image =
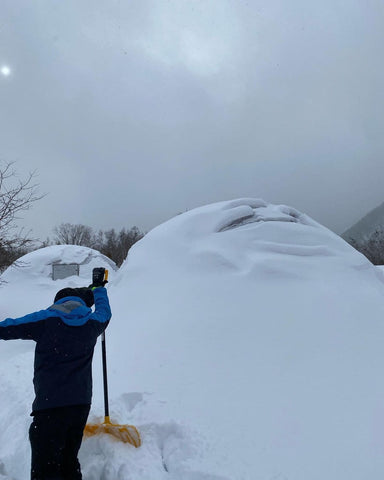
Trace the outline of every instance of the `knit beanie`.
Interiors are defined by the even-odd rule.
[[[55,303],[59,300],[66,297],[79,297],[85,302],[88,307],[92,307],[94,303],[94,296],[92,290],[85,287],[81,288],[71,288],[67,287],[58,291],[55,297],[54,302]]]

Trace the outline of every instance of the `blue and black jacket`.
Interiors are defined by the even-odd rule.
[[[47,309],[36,312],[16,319],[8,318],[0,323],[0,338],[5,340],[14,339],[34,340],[36,343],[34,369],[34,379],[35,399],[32,407],[33,413],[40,410],[65,406],[91,404],[92,392],[92,361],[94,349],[98,336],[105,330],[111,317],[111,312],[107,292],[103,286],[94,290],[95,311],[88,307],[80,297],[66,297],[59,300]]]

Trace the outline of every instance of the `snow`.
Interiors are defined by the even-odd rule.
[[[123,267],[112,273],[108,287],[114,317],[106,333],[111,417],[114,422],[134,424],[141,432],[143,443],[138,449],[104,436],[85,439],[79,453],[85,480],[358,480],[381,477],[384,473],[384,384],[381,371],[384,364],[384,272],[333,233],[304,214],[288,206],[270,204],[258,199],[238,199],[205,206],[179,215],[151,231],[131,249]],[[28,477],[30,457],[27,431],[31,420],[33,343],[14,341],[0,343],[0,425],[0,479],[24,480]],[[81,276],[53,282],[48,273],[53,258],[81,262],[88,257],[80,247],[57,246],[31,253],[28,266],[3,273],[1,318],[13,317],[49,306],[56,291],[64,286],[87,286],[93,266],[106,266],[106,260],[94,254]],[[100,352],[98,346],[94,363],[94,399],[90,419],[95,422],[104,418]]]

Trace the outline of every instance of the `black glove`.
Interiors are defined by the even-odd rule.
[[[93,288],[104,287],[108,282],[108,272],[109,271],[104,268],[100,267],[98,268],[94,268],[92,274],[92,284],[87,288],[95,289]]]

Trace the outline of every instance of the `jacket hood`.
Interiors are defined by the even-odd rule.
[[[85,324],[89,318],[92,313],[92,309],[86,305],[86,304],[81,298],[73,296],[74,297],[66,297],[59,300],[49,307],[47,310],[54,311],[57,316],[61,318],[63,322],[70,326],[79,326]]]

